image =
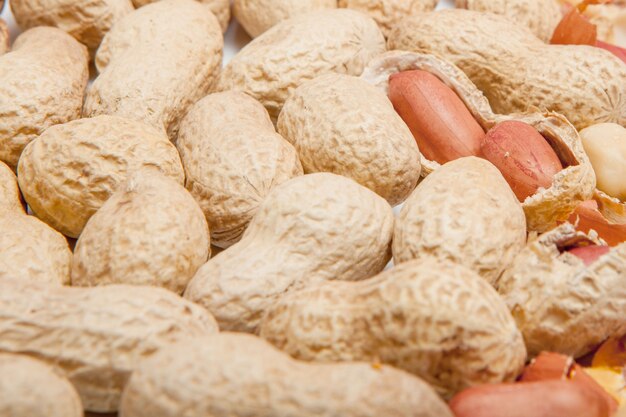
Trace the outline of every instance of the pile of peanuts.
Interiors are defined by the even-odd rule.
[[[624,1],[498,0],[457,0],[454,8],[443,9],[436,0],[233,0],[55,0],[0,0],[6,18],[10,9],[21,33],[11,40],[6,23],[0,18],[0,417],[318,417],[626,417],[626,50],[619,46],[626,5]],[[223,66],[224,34],[232,19],[252,40]]]

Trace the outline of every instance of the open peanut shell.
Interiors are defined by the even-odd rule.
[[[626,323],[623,318],[626,314],[626,243],[617,246],[588,265],[580,258],[569,252],[572,248],[603,244],[594,233],[587,234],[576,231],[572,224],[565,223],[531,242],[518,255],[510,268],[505,271],[496,284],[496,288],[510,309],[523,336],[530,356],[534,356],[543,351],[551,351],[579,357],[591,351],[608,337],[626,333]]]
[[[626,203],[616,198],[610,196],[599,190],[596,190],[592,198],[598,203],[598,209],[609,222],[617,224],[622,224],[626,225]]]
[[[594,171],[584,150],[578,133],[565,117],[556,113],[545,113],[537,112],[524,114],[500,115],[494,113],[486,97],[457,66],[431,55],[401,51],[390,51],[370,61],[360,77],[388,93],[389,83],[389,76],[395,73],[412,70],[424,70],[436,76],[456,93],[485,132],[502,122],[512,120],[524,122],[531,125],[541,133],[556,153],[565,168],[555,176],[551,188],[541,189],[522,203],[527,219],[528,231],[544,232],[553,228],[560,221],[566,220],[569,214],[582,202],[592,197],[596,181]],[[437,162],[429,160],[422,155],[422,176],[426,176],[441,166]]]

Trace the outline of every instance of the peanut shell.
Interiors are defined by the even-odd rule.
[[[101,116],[87,119],[82,119],[50,128],[25,149],[18,168],[18,181],[25,198],[34,213],[41,219],[65,235],[78,238],[87,221],[125,180],[128,174],[143,167],[154,166],[182,185],[184,181],[184,173],[178,153],[165,134],[143,123],[114,116]]]
[[[419,179],[421,167],[418,147],[409,129],[394,109],[389,99],[376,88],[356,77],[339,74],[326,74],[304,83],[297,88],[285,103],[277,124],[278,132],[296,147],[306,173],[321,172],[331,172],[348,177],[377,193],[393,205],[403,202],[414,189]]]
[[[437,0],[338,0],[338,6],[361,11],[370,14],[379,25],[386,36],[395,24],[404,17],[422,12],[434,10],[438,2]]]
[[[163,350],[145,362],[132,376],[124,395],[121,409],[123,417],[177,417],[186,414],[202,417],[242,417],[246,416],[265,417],[289,416],[310,417],[319,416],[356,417],[391,416],[404,417],[453,417],[448,408],[427,384],[415,377],[390,367],[359,363],[323,365],[303,363],[290,358],[262,340],[251,335],[225,333],[216,336],[177,344]]]
[[[275,188],[264,200],[240,241],[201,267],[186,289],[185,297],[208,308],[215,316],[222,329],[249,332],[255,332],[264,311],[285,293],[326,280],[357,280],[367,278],[381,271],[390,259],[390,245],[394,220],[392,210],[386,201],[371,191],[347,178],[327,173],[318,173],[295,178]]]
[[[415,374],[433,386],[445,399],[466,388],[480,384],[515,380],[525,364],[526,352],[522,337],[505,305],[495,290],[472,270],[450,262],[427,257],[401,264],[371,279],[355,283],[329,282],[285,296],[269,309],[260,328],[260,335],[281,349],[301,360],[329,362],[344,361],[380,361]]]
[[[238,241],[269,192],[276,186],[292,178],[304,174],[296,150],[277,133],[266,110],[261,104],[244,93],[231,91],[209,95],[195,104],[183,120],[176,144],[181,156],[186,174],[186,187],[201,205],[211,230],[212,244],[227,248]]]
[[[215,321],[207,311],[182,299],[169,291],[160,288],[117,285],[93,288],[54,287],[37,283],[5,279],[0,281],[0,352],[23,353],[41,360],[53,366],[70,380],[79,392],[85,409],[96,412],[113,412],[117,410],[120,396],[130,374],[142,360],[152,355],[159,349],[170,343],[217,332]]]
[[[227,30],[231,15],[230,10],[230,0],[196,0],[201,3],[206,4],[217,18],[224,33]],[[132,0],[134,6],[138,8],[154,2],[159,0]]]
[[[0,20],[0,55],[1,55],[9,51],[10,47],[10,43],[9,45],[10,39],[9,34],[8,27],[5,21],[1,19]],[[1,4],[0,2],[0,12],[1,10]]]
[[[22,199],[17,180],[17,178],[12,170],[4,163],[0,162],[0,214],[1,216],[3,211],[8,211],[20,213],[25,213],[24,207],[22,203]]]

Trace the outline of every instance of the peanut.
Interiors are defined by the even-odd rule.
[[[589,246],[578,247],[567,251],[574,255],[583,260],[584,264],[588,266],[594,263],[598,259],[602,256],[610,252],[610,248],[606,246],[600,246],[595,245]]]
[[[38,360],[26,356],[1,353],[0,358],[0,415],[7,417],[83,417],[83,409],[80,399],[75,389],[67,379],[56,374],[53,368]]]
[[[295,146],[306,173],[330,172],[349,177],[383,197],[392,205],[402,203],[417,185],[421,170],[419,150],[409,130],[395,111],[386,96],[376,88],[356,77],[338,74],[327,74],[306,82],[296,89],[285,103],[277,124],[278,132]]]
[[[5,21],[1,19],[0,20],[0,55],[1,55],[9,51],[10,47],[9,43],[10,39],[9,34],[8,27]],[[2,4],[0,1],[0,12],[2,8]]]
[[[222,29],[222,32],[226,32],[230,19],[230,0],[196,0],[202,3],[206,4],[217,18],[219,22]],[[154,2],[159,0],[132,0],[134,6],[138,8]]]
[[[338,0],[338,6],[361,11],[367,13],[374,18],[385,35],[389,33],[395,24],[404,17],[423,12],[434,10],[437,5],[437,0]]]
[[[178,417],[184,415],[223,417],[242,417],[246,416],[265,417],[286,416],[315,417],[319,416],[356,417],[394,416],[399,417],[453,417],[449,409],[430,387],[418,378],[392,368],[364,363],[353,363],[328,365],[310,364],[293,360],[255,336],[233,333],[224,333],[217,336],[181,342],[164,349],[143,363],[131,377],[122,399],[121,414],[125,417]]]
[[[616,246],[626,241],[626,220],[616,219],[613,221],[605,216],[605,212],[599,210],[597,201],[593,200],[588,200],[578,206],[569,218],[569,222],[576,225],[577,229],[583,232],[588,233],[593,230],[605,241],[611,246]]]
[[[295,178],[275,188],[264,200],[240,241],[201,267],[186,289],[185,297],[208,308],[216,317],[222,329],[251,332],[255,332],[264,312],[283,294],[326,280],[357,280],[367,278],[381,271],[389,260],[393,225],[393,212],[386,201],[368,189],[347,178],[327,173],[318,173]]]
[[[481,127],[458,96],[438,78],[430,73],[418,70],[397,73],[392,75],[389,82],[389,97],[396,110],[407,124],[417,141],[420,151],[427,159],[436,161],[441,164],[466,156],[477,156],[480,150],[480,145],[485,133]]]
[[[4,163],[0,162],[0,217],[3,211],[7,210],[13,212],[23,213],[25,212],[16,176],[10,168]]]
[[[555,175],[564,168],[558,157],[546,140],[538,131],[528,124],[517,121],[506,121],[497,125],[488,132],[480,146],[481,155],[494,164],[500,171],[518,198],[522,202],[537,193],[538,189],[542,188],[546,189],[551,188]]]

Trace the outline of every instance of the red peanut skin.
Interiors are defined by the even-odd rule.
[[[525,123],[517,121],[506,121],[497,125],[488,132],[481,146],[481,155],[495,165],[501,172],[518,198],[522,203],[528,197],[534,195],[539,188],[549,188],[552,184],[554,176],[564,168],[558,157],[546,140],[535,128]]]
[[[485,385],[468,389],[460,393],[451,400],[450,407],[456,417],[609,417],[610,413],[606,404],[594,391],[588,391],[585,387],[570,381],[548,380],[550,381],[528,382],[509,384]]]
[[[598,258],[610,252],[610,248],[606,246],[588,246],[586,247],[580,247],[569,250],[568,252],[576,256],[584,261],[585,265],[589,266],[595,262]]]
[[[626,241],[626,224],[610,223],[598,210],[597,202],[593,200],[581,203],[571,216],[568,221],[573,224],[577,224],[577,230],[587,233],[591,230],[595,230],[601,238],[607,242],[609,246],[616,246]]]
[[[438,78],[430,73],[419,70],[413,70],[398,73],[391,75],[389,81],[389,97],[397,112],[409,127],[415,138],[421,152],[427,160],[435,161],[441,164],[466,156],[477,156],[480,150],[480,144],[485,135],[483,130],[458,95]]]

